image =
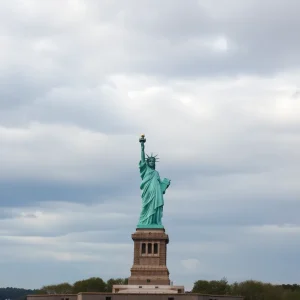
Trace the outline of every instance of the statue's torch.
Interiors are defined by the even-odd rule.
[[[139,140],[140,143],[145,143],[146,141],[145,135],[143,134],[142,134]]]

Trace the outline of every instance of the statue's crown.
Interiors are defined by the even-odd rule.
[[[150,160],[154,159],[156,163],[157,162],[159,161],[159,157],[158,159],[157,155],[152,156],[154,155],[151,153],[150,157],[147,153],[146,155],[147,157],[146,158],[147,162]]]

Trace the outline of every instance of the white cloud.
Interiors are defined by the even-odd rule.
[[[188,271],[190,272],[195,271],[200,267],[200,263],[199,263],[198,259],[194,259],[192,258],[190,259],[182,260],[181,263],[184,268]]]
[[[227,51],[229,46],[228,45],[228,41],[226,37],[220,37],[216,39],[213,43],[213,49],[216,51],[225,52]]]

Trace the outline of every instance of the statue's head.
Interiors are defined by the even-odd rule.
[[[155,165],[158,160],[157,155],[155,156],[154,157],[151,153],[151,156],[148,156],[148,154],[146,160],[149,167],[153,169],[155,169]]]

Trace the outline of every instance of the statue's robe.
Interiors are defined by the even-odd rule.
[[[160,179],[159,173],[155,170],[149,167],[146,161],[144,162],[140,161],[139,164],[140,173],[142,180],[140,187],[142,191],[142,208],[139,221],[139,225],[162,225],[161,219],[162,220],[164,200],[163,195],[170,184],[170,180],[165,178],[162,182]]]

